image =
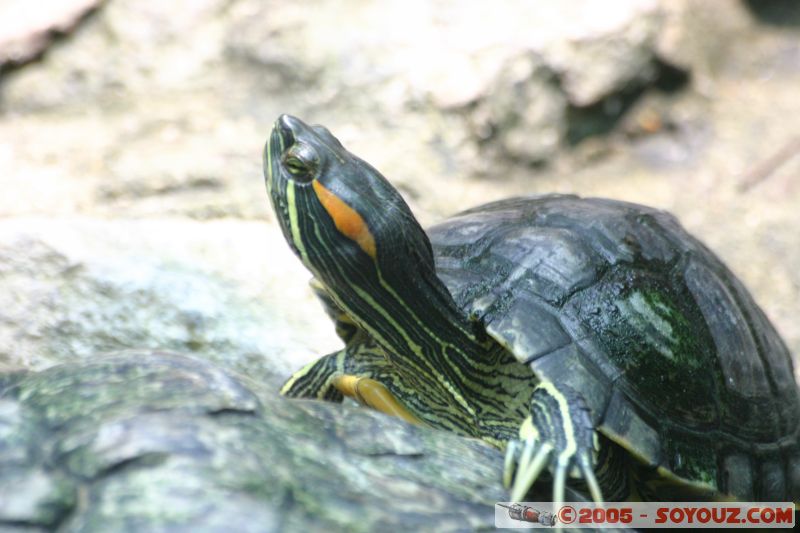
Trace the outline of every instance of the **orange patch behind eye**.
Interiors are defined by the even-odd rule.
[[[357,212],[319,182],[315,180],[312,184],[315,191],[322,205],[330,215],[339,231],[346,236],[357,243],[365,253],[376,259],[376,250],[374,238],[364,220]]]

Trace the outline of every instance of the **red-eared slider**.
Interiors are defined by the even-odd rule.
[[[631,203],[557,195],[505,200],[473,208],[424,232],[397,191],[373,167],[347,151],[328,130],[285,115],[278,119],[264,150],[267,191],[287,241],[316,279],[316,287],[347,346],[295,372],[281,391],[288,396],[340,400],[344,394],[409,420],[479,438],[507,449],[505,480],[513,483],[511,500],[522,500],[537,479],[552,475],[552,499],[562,502],[567,480],[596,499],[691,499],[700,498],[783,501],[800,499],[800,398],[788,350],[751,296],[719,259],[664,212]]]

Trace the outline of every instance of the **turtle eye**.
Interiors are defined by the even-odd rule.
[[[302,182],[309,182],[314,179],[318,166],[319,160],[316,151],[311,147],[305,144],[297,143],[290,147],[282,156],[282,163],[293,179]]]

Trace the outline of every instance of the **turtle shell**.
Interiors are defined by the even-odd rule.
[[[461,309],[484,326],[488,334],[534,370],[538,376],[580,391],[589,406],[595,427],[661,475],[731,494],[743,500],[781,500],[800,488],[800,456],[798,450],[800,400],[788,349],[744,286],[709,249],[686,232],[673,216],[655,209],[619,201],[554,195],[506,200],[470,209],[428,230],[435,254],[437,271]]]

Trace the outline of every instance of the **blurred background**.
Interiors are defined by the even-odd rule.
[[[496,0],[492,2],[324,0],[293,2],[262,0],[3,0],[0,11],[0,368],[41,368],[112,349],[156,347],[196,353],[275,385],[302,363],[339,347],[332,327],[306,286],[309,277],[284,243],[267,202],[261,171],[261,149],[276,117],[285,112],[328,127],[352,151],[373,164],[398,186],[424,225],[481,202],[513,195],[564,192],[629,200],[669,210],[723,258],[751,290],[796,356],[800,351],[800,6],[795,0]]]

